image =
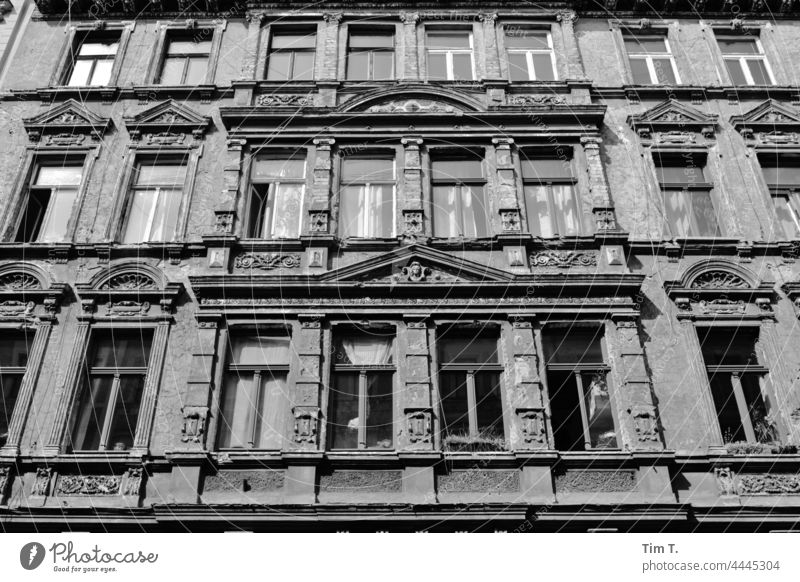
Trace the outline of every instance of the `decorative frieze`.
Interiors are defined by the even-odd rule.
[[[457,470],[438,476],[437,481],[437,488],[440,493],[458,493],[462,492],[489,493],[511,493],[520,491],[520,472],[515,470],[489,470],[470,469],[466,470]]]
[[[34,276],[24,272],[11,272],[0,276],[0,291],[20,291],[37,290],[42,289],[40,281]]]
[[[750,288],[750,284],[740,276],[730,272],[719,270],[711,270],[702,273],[695,278],[690,284],[690,288],[699,289],[713,289]]]
[[[122,480],[121,476],[107,475],[62,475],[58,477],[55,493],[58,496],[99,495],[116,495],[120,493],[120,488]]]
[[[759,474],[736,474],[730,467],[717,467],[714,474],[721,495],[749,495],[758,496],[781,495],[800,495],[800,474],[783,474],[779,473]]]
[[[0,302],[0,317],[9,317],[32,316],[35,308],[35,303],[31,301],[26,302],[15,300],[8,300]]]
[[[565,98],[561,96],[547,93],[549,94],[538,94],[512,95],[508,96],[507,101],[508,105],[520,107],[536,107],[558,105],[565,105],[567,102]]]
[[[530,265],[533,267],[557,267],[561,268],[597,266],[598,262],[597,252],[587,251],[583,252],[573,251],[546,250],[535,253],[530,256]]]
[[[301,256],[297,254],[263,253],[252,253],[246,252],[238,255],[234,258],[234,267],[240,269],[249,269],[272,270],[282,268],[299,268],[301,263]]]
[[[572,493],[629,492],[636,489],[636,473],[632,470],[569,470],[555,477],[556,493]]]
[[[148,314],[151,306],[149,302],[123,301],[119,301],[117,302],[109,302],[106,306],[106,317],[116,317],[118,316],[129,317],[144,316]]]
[[[203,486],[203,494],[212,493],[249,492],[276,491],[284,487],[285,479],[285,471],[271,470],[244,471],[240,470],[220,470],[214,475],[205,476]]]
[[[351,492],[360,493],[400,492],[402,488],[402,471],[336,470],[330,473],[321,475],[319,482],[319,489],[321,493]]]
[[[157,282],[152,278],[142,273],[136,272],[126,272],[121,274],[113,276],[101,286],[101,290],[112,290],[116,291],[127,290],[154,290],[158,288]]]
[[[37,496],[47,496],[50,491],[50,486],[52,474],[52,469],[48,467],[39,467],[36,471],[34,482],[32,487],[31,494]]]

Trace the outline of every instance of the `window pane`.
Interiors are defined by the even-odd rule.
[[[268,211],[269,215],[267,225],[271,224],[271,228],[266,234],[266,238],[278,239],[283,238],[295,238],[299,237],[301,211],[304,185],[300,184],[282,184],[273,188],[275,193],[274,204],[270,204]]]
[[[569,185],[553,185],[552,189],[555,208],[555,212],[559,227],[559,234],[562,236],[574,236],[580,234],[580,215],[577,204],[574,188]]]
[[[546,33],[532,31],[528,29],[513,28],[506,30],[505,41],[506,48],[511,49],[549,50],[547,35]]]
[[[167,52],[168,55],[177,55],[175,54],[188,55],[192,54],[199,55],[206,55],[210,53],[211,41],[175,40],[171,40],[168,45]]]
[[[258,407],[255,419],[254,432],[255,436],[254,447],[264,449],[280,449],[283,445],[283,427],[285,415],[289,410],[286,384],[287,378],[287,373],[262,373],[261,378],[261,384],[258,388],[257,402],[251,404]]]
[[[470,434],[466,377],[466,372],[440,372],[439,377],[443,431],[444,436],[465,436]]]
[[[574,372],[568,371],[555,371],[549,370],[547,374],[548,390],[551,413],[551,419],[555,448],[560,451],[578,451],[585,450],[585,438],[580,406],[578,388]]]
[[[372,335],[362,335],[338,337],[335,344],[333,357],[336,364],[364,366],[391,365],[393,361],[394,335],[388,336],[381,336],[376,333]]]
[[[772,84],[766,66],[765,62],[759,59],[752,59],[747,61],[751,76],[755,85],[768,85]]]
[[[188,58],[188,63],[185,81],[183,83],[187,85],[196,85],[204,83],[208,67],[208,61],[207,57],[194,57],[189,59]]]
[[[303,48],[307,49],[311,49],[315,48],[316,42],[316,38],[315,33],[307,34],[298,33],[292,34],[276,33],[272,39],[272,49],[283,49],[287,48],[292,49],[299,49]]]
[[[720,49],[723,54],[759,54],[758,46],[754,39],[730,39],[718,38],[718,44]]]
[[[601,344],[602,328],[593,329],[589,328],[556,329],[546,330],[542,337],[543,349],[548,363],[567,364],[600,364],[604,363]]]
[[[152,220],[149,233],[147,240],[152,241],[169,241],[174,239],[176,231],[181,200],[181,191],[173,189],[161,188],[158,192],[156,207],[152,209]]]
[[[709,373],[709,381],[716,410],[724,443],[745,441],[747,440],[742,423],[733,388],[730,372]]]
[[[146,367],[149,357],[151,341],[151,332],[147,331],[98,330],[93,333],[92,340],[94,348],[93,356],[89,364],[93,367],[111,367],[115,368],[132,367]]]
[[[361,182],[394,181],[394,159],[368,158],[345,158],[342,165],[342,180],[345,182]]]
[[[488,236],[488,228],[487,219],[488,211],[484,194],[484,188],[481,186],[461,186],[461,202],[462,212],[461,223],[462,227],[459,233],[462,236],[470,238],[478,238]]]
[[[768,418],[768,409],[763,396],[758,374],[741,374],[740,379],[743,394],[755,435],[757,441],[764,443],[775,442],[779,440],[777,429],[773,422]]]
[[[119,393],[109,429],[109,439],[107,445],[108,450],[121,451],[130,449],[134,442],[135,435],[144,383],[144,376],[139,375],[135,376],[120,376],[120,382]]]
[[[286,80],[290,78],[290,69],[292,53],[286,52],[281,53],[272,53],[269,57],[267,76],[267,80]]]
[[[77,197],[77,189],[73,188],[53,189],[49,200],[48,207],[42,222],[37,239],[40,242],[59,242],[67,239],[68,223],[71,217],[75,201]]]
[[[349,45],[352,48],[393,48],[394,44],[394,39],[393,34],[389,33],[371,33],[353,32],[350,34]]]
[[[536,80],[541,81],[547,81],[555,79],[551,58],[549,54],[533,54],[532,56]]]
[[[181,57],[172,57],[164,59],[162,69],[159,80],[159,83],[165,85],[180,85],[183,81],[183,74],[185,63],[185,58]]]
[[[340,192],[340,202],[339,206],[341,234],[342,238],[351,237],[363,237],[367,236],[365,231],[363,215],[366,211],[366,188],[361,186],[344,187]]]
[[[739,59],[725,59],[725,64],[729,74],[731,81],[733,85],[746,85],[747,81],[743,71]]]
[[[573,177],[571,165],[569,159],[559,159],[554,157],[552,158],[532,158],[528,159],[522,158],[521,163],[522,175],[525,180],[534,180],[545,181],[549,179],[569,179]]]
[[[329,430],[331,434],[331,449],[358,449],[359,411],[358,401],[359,385],[359,373],[337,372],[332,375],[332,384],[330,392],[331,410]]]
[[[626,36],[625,41],[625,48],[628,53],[662,54],[667,52],[665,39],[661,38],[639,38]]]
[[[113,60],[107,59],[96,61],[95,69],[89,82],[89,85],[94,86],[104,86],[109,84],[111,78],[111,74],[113,66]]]
[[[252,173],[253,180],[260,180],[293,179],[302,180],[305,176],[305,158],[299,158],[277,159],[263,158],[259,158],[254,161]]]
[[[72,443],[74,450],[100,450],[101,444],[102,428],[104,424],[107,411],[113,383],[113,376],[107,375],[84,380],[81,392],[81,400],[78,410],[77,420],[73,430]]]
[[[453,182],[458,182],[479,180],[483,180],[482,165],[481,161],[477,160],[440,160],[432,162],[432,179]]]
[[[466,49],[470,48],[470,34],[467,32],[445,31],[429,31],[426,36],[426,42],[427,48],[436,49]]]
[[[472,58],[471,54],[452,54],[454,80],[469,80],[473,79],[472,62]]]
[[[373,63],[372,78],[375,80],[388,80],[394,78],[394,52],[390,51],[377,51],[372,53]]]
[[[502,404],[500,390],[500,382],[501,374],[497,372],[479,372],[474,374],[475,394],[476,402],[477,430],[481,437],[500,439],[504,438]]]
[[[36,189],[30,191],[27,201],[25,205],[18,232],[16,238],[17,242],[31,242],[36,240],[40,231],[49,203],[51,192],[50,190]]]
[[[671,234],[677,237],[683,237],[690,236],[692,231],[691,222],[691,193],[687,191],[675,190],[664,190],[665,202],[665,217]]]
[[[139,186],[156,185],[183,185],[185,179],[186,165],[168,164],[140,164],[137,170],[137,176],[136,183]]]
[[[0,374],[0,448],[6,444],[8,436],[8,428],[10,424],[23,376],[22,374],[8,375]]]
[[[443,80],[447,79],[447,64],[446,55],[442,54],[428,54],[428,78],[435,80]]]
[[[132,195],[131,205],[128,214],[126,228],[122,242],[125,244],[138,244],[149,240],[149,236],[151,220],[150,219],[152,213],[154,213],[156,201],[158,193],[156,190],[140,190],[134,192]]]
[[[347,72],[347,79],[369,79],[369,52],[352,52],[348,55]]]
[[[367,384],[366,389],[366,447],[371,448],[391,448],[393,435],[393,405],[392,401],[393,385],[393,373],[389,372],[367,374],[366,380]]]
[[[547,186],[525,186],[524,190],[527,203],[527,207],[528,223],[530,232],[536,236],[545,238],[555,236],[555,231],[548,207],[547,194]]]
[[[0,367],[16,367],[23,368],[27,365],[27,361],[29,346],[33,338],[28,334],[3,330],[3,334],[0,337]]]
[[[697,226],[695,236],[718,236],[719,232],[716,214],[711,199],[710,192],[706,191],[695,191],[690,193],[692,205],[692,213]]]
[[[369,186],[351,186],[342,188],[340,192],[340,224],[342,237],[391,237],[394,229],[394,187],[390,185],[373,185]]]
[[[80,184],[83,168],[83,166],[41,166],[38,170],[35,185],[40,186],[69,186],[67,185],[77,186]]]
[[[433,224],[433,234],[437,237],[446,237],[448,238],[457,236],[460,230],[460,223],[456,198],[459,194],[459,188],[454,186],[435,186],[433,189],[432,212]]]
[[[265,366],[288,366],[290,362],[290,338],[286,336],[252,336],[248,337],[237,337],[232,340],[230,359],[230,364]]]
[[[527,59],[525,53],[509,53],[508,58],[509,70],[511,81],[527,81],[532,79],[528,70]]]
[[[659,84],[669,84],[671,85],[676,83],[676,79],[674,73],[672,63],[670,59],[653,59],[653,62]]]
[[[88,86],[89,82],[89,77],[93,64],[94,60],[80,60],[75,62],[73,68],[68,84],[70,86]]]
[[[462,364],[493,364],[498,362],[497,339],[489,337],[446,337],[439,340],[439,356],[441,364],[455,363]]]
[[[798,218],[787,197],[783,196],[773,196],[772,199],[775,206],[776,215],[780,226],[781,232],[787,239],[794,238],[800,233],[800,224],[797,219]]]
[[[109,41],[107,42],[83,42],[78,53],[81,56],[115,56],[118,46],[118,41]]]
[[[747,328],[723,328],[707,327],[698,329],[698,335],[704,360],[707,366],[723,365],[728,366],[739,366],[758,365],[758,359],[756,351],[756,346],[758,339],[758,330]]]
[[[593,374],[582,374],[582,382],[586,397],[586,410],[588,419],[589,437],[592,448],[617,448],[617,441],[610,399],[605,376],[601,374]]]
[[[759,160],[762,166],[762,171],[767,184],[772,187],[785,188],[800,188],[800,157],[792,155],[782,155],[780,156],[760,157]]]
[[[647,63],[646,59],[634,58],[629,59],[634,84],[648,85],[653,83]]]
[[[294,64],[292,74],[292,78],[298,80],[304,80],[313,79],[314,57],[314,52],[301,52],[295,53],[294,60]]]
[[[218,446],[222,448],[249,448],[253,440],[252,430],[257,397],[256,388],[253,384],[254,374],[250,372],[229,372],[225,377],[220,419]]]
[[[656,165],[656,171],[659,182],[670,184],[685,184],[689,185],[706,183],[706,180],[703,169],[692,160],[686,160],[684,164],[671,165]],[[657,164],[659,160],[655,160]]]

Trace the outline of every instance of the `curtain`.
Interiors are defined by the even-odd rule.
[[[710,192],[706,191],[696,191],[691,194],[692,209],[697,227],[697,232],[692,234],[699,236],[719,236],[716,214],[711,199]]]
[[[610,399],[605,379],[599,374],[583,376],[584,387],[588,382],[589,386],[586,390],[588,402],[588,421],[591,445],[598,448],[611,447],[616,447],[616,435],[611,407]]]
[[[547,197],[547,190],[546,186],[527,186],[524,188],[526,199],[528,202],[528,220],[530,232],[541,237],[546,238],[554,236]]]
[[[136,244],[151,241],[169,241],[174,239],[181,199],[181,189],[157,188],[152,190],[138,190],[134,192],[128,217],[126,231],[122,241],[127,244]]]
[[[456,202],[457,190],[456,186],[438,186],[433,188],[433,214],[434,218],[433,223],[435,236],[440,237],[454,237],[459,235],[459,227],[457,215],[457,206]]]
[[[562,236],[570,236],[580,234],[580,223],[578,210],[573,187],[569,185],[554,185],[552,188],[556,214],[560,222],[560,230],[559,234]]]
[[[392,363],[392,350],[393,342],[392,338],[370,337],[352,337],[348,338],[342,338],[341,343],[342,348],[349,363],[355,365],[384,365]]]
[[[250,448],[251,438],[253,448],[280,448],[282,444],[283,420],[288,407],[286,405],[286,374],[274,374],[264,371],[260,376],[260,382],[256,385],[254,373],[238,373],[232,372],[226,375],[222,408],[219,443],[219,448]]]
[[[109,402],[113,380],[113,376],[98,376],[84,381],[79,415],[73,433],[73,450],[96,450],[100,448],[101,431]]]
[[[265,229],[271,229],[271,232],[264,232],[264,238],[297,238],[299,234],[299,226],[304,186],[300,184],[289,184],[274,185],[274,194],[268,204],[267,212],[268,214],[265,218]]]
[[[684,237],[689,236],[691,227],[689,215],[690,210],[689,207],[688,192],[679,190],[669,190],[665,192],[666,202],[666,216],[668,224],[668,230],[674,237]]]
[[[67,226],[72,214],[73,207],[77,196],[77,189],[71,188],[53,188],[38,238],[39,242],[59,242],[65,240],[67,233]]]
[[[290,365],[290,338],[286,336],[256,336],[247,338],[237,338],[232,347],[232,363],[243,365]]]
[[[359,408],[359,374],[351,372],[338,372],[333,375],[331,395],[331,416],[329,428],[331,432],[331,448],[336,449],[353,449],[358,448]]]

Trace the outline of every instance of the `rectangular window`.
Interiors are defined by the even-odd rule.
[[[428,80],[474,80],[473,52],[473,38],[471,32],[450,30],[429,30],[426,34]]]
[[[390,449],[393,445],[393,390],[395,374],[394,352],[395,340],[394,330],[382,332],[377,330],[367,332],[337,334],[334,340],[333,369],[329,402],[330,408],[329,440],[331,449]]]
[[[347,80],[388,80],[394,78],[394,34],[388,31],[374,30],[368,31],[352,30],[349,35],[347,63]]]
[[[26,370],[28,355],[33,338],[33,334],[22,331],[4,329],[0,338],[0,448],[6,444],[8,436],[8,430],[23,378]]]
[[[34,168],[32,182],[28,190],[16,237],[16,242],[61,242],[69,239],[67,231],[79,190],[84,166],[74,163],[65,162],[59,165],[51,164],[37,164]]]
[[[768,186],[782,233],[788,239],[794,239],[800,236],[800,155],[792,154],[784,154],[782,155],[763,155],[759,156],[764,178]]]
[[[708,327],[698,329],[698,335],[724,443],[737,442],[766,443],[779,441],[778,431],[772,420],[770,413],[772,406],[762,387],[767,371],[759,362],[757,352],[758,328],[732,328]]]
[[[67,86],[106,86],[110,84],[112,71],[119,45],[119,36],[111,37],[106,35],[100,36],[89,34],[73,50],[71,54],[69,73],[67,80]]]
[[[463,450],[472,451],[505,449],[503,413],[501,393],[501,381],[503,369],[498,352],[498,337],[493,334],[482,333],[476,334],[448,330],[438,338],[439,382],[443,447],[447,450]]]
[[[314,78],[314,67],[316,43],[316,32],[284,31],[278,31],[273,34],[268,58],[267,73],[267,80],[310,80]]]
[[[560,236],[576,236],[581,234],[581,215],[575,186],[576,180],[573,175],[570,160],[551,156],[546,157],[528,157],[521,160],[523,182],[529,231],[534,235],[545,238]]]
[[[760,39],[756,38],[728,37],[717,37],[717,42],[722,53],[726,67],[733,85],[773,85],[774,82],[770,68],[762,48]]]
[[[135,244],[147,242],[164,242],[174,240],[178,225],[178,219],[186,174],[186,164],[178,161],[160,161],[145,161],[138,164],[132,185],[126,226],[122,242],[126,244]]]
[[[295,238],[299,237],[306,182],[305,157],[258,157],[253,162],[248,219],[247,236],[251,238],[276,239]]]
[[[505,27],[505,44],[508,68],[511,81],[550,81],[556,79],[554,54],[551,36],[549,32],[516,27]]]
[[[340,223],[341,237],[386,238],[394,236],[395,214],[395,158],[365,158],[345,157],[342,163],[340,198]]]
[[[542,337],[546,364],[552,426],[556,450],[573,451],[618,448],[618,436],[607,383],[608,367],[605,363],[602,345],[602,328],[590,329],[571,328],[546,330]]]
[[[473,238],[488,237],[490,232],[482,159],[441,159],[432,161],[431,175],[433,196],[432,203],[433,230],[436,237],[456,237]]]
[[[218,444],[220,448],[280,449],[283,442],[283,420],[288,412],[287,380],[289,371],[291,354],[289,337],[284,335],[246,335],[232,338],[229,346],[222,398]]]
[[[124,451],[131,448],[134,441],[151,348],[152,332],[147,329],[124,330],[120,329],[101,329],[93,332],[87,356],[84,362],[81,383],[81,392],[76,421],[72,434],[72,450]]]
[[[643,36],[627,34],[623,37],[628,56],[634,84],[647,85],[674,85],[680,83],[675,62],[670,49],[669,41],[664,36]]]
[[[190,35],[176,34],[168,37],[158,84],[165,85],[196,85],[201,84],[205,81],[209,63],[212,40],[200,40]]]
[[[664,197],[664,214],[666,223],[665,227],[668,236],[679,237],[701,237],[720,236],[716,214],[711,198],[712,184],[708,182],[705,173],[705,157],[689,153],[679,154],[661,154],[654,152],[657,178]]]

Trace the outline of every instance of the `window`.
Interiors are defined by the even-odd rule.
[[[305,171],[305,158],[301,157],[258,157],[253,164],[248,219],[247,236],[251,238],[276,239],[299,237],[303,202],[306,182]]]
[[[226,448],[280,449],[283,441],[283,418],[288,413],[287,380],[290,364],[290,338],[285,335],[250,335],[231,338],[227,359],[221,408],[218,447]]]
[[[32,183],[27,193],[16,237],[16,242],[60,242],[68,239],[68,227],[78,193],[84,166],[75,163],[65,162],[59,165],[46,163],[37,164],[34,168]]]
[[[636,36],[626,34],[624,38],[625,47],[628,55],[630,67],[634,83],[642,85],[654,85],[658,84],[673,85],[680,83],[677,71],[668,40],[662,36]]]
[[[394,236],[395,214],[394,202],[395,192],[395,158],[356,158],[346,157],[342,163],[342,186],[340,192],[340,225],[342,237],[386,238]]]
[[[727,37],[717,37],[717,41],[723,56],[730,79],[733,85],[770,85],[774,84],[773,78],[759,39],[755,38]]]
[[[81,396],[72,437],[73,450],[125,451],[133,446],[147,370],[153,332],[146,329],[98,329],[93,334],[83,369]]]
[[[347,68],[347,79],[356,80],[387,80],[394,78],[394,35],[390,32],[386,32],[378,30],[368,31],[361,31],[355,30],[350,32],[349,38]]]
[[[488,236],[489,228],[485,187],[485,179],[483,174],[482,161],[477,159],[444,159],[432,161],[433,221],[434,237],[458,237],[475,238]]]
[[[122,243],[133,244],[155,241],[170,241],[175,238],[178,224],[178,218],[186,172],[186,165],[177,161],[163,162],[146,161],[139,164],[136,169],[133,183],[126,227]]]
[[[715,210],[711,198],[712,184],[708,183],[704,170],[705,158],[697,154],[687,153],[676,155],[654,153],[658,181],[664,197],[665,217],[667,231],[676,237],[720,236]]]
[[[87,35],[84,39],[71,54],[69,73],[67,79],[67,86],[105,86],[110,84],[113,66],[119,46],[119,38],[106,37],[91,35]]]
[[[551,35],[547,32],[515,27],[507,27],[505,31],[505,44],[509,73],[511,81],[545,81],[556,80],[555,63]]]
[[[575,187],[576,180],[573,176],[570,161],[553,157],[531,157],[521,160],[523,182],[529,231],[536,236],[545,238],[559,236],[575,236],[581,234],[580,212]]]
[[[797,238],[800,234],[800,155],[792,154],[785,154],[778,156],[759,156],[765,181],[768,185],[779,223],[786,238],[791,239]]]
[[[394,331],[370,330],[369,332],[353,333],[340,333],[334,338],[333,369],[330,396],[330,421],[329,436],[331,449],[388,449],[393,447],[393,391],[395,371],[394,358]]]
[[[429,30],[426,35],[428,80],[474,80],[473,53],[473,40],[471,32],[446,30]]]
[[[6,444],[12,416],[26,369],[29,349],[33,339],[32,335],[22,331],[4,329],[0,338],[0,448]]]
[[[503,414],[501,394],[501,380],[503,368],[499,361],[497,336],[487,333],[471,334],[449,330],[438,337],[439,383],[443,445],[446,450],[473,449],[501,450],[505,448]]]
[[[758,328],[732,328],[708,327],[698,329],[698,335],[724,443],[745,441],[766,443],[778,441],[778,434],[770,414],[771,406],[761,387],[768,370],[759,364],[757,352]]]
[[[166,47],[159,82],[163,85],[198,85],[205,81],[209,65],[209,59],[211,48],[211,40],[199,40],[191,36],[181,35],[175,35],[167,39]]]
[[[577,451],[595,449],[617,449],[618,445],[616,425],[607,383],[607,374],[610,368],[606,365],[603,352],[601,328],[593,329],[583,329],[574,328],[545,330],[542,339],[547,371],[546,375],[549,395],[552,427],[556,449],[562,451]]]
[[[278,31],[273,36],[268,59],[267,80],[313,80],[316,42],[316,34],[312,32],[290,32]]]

